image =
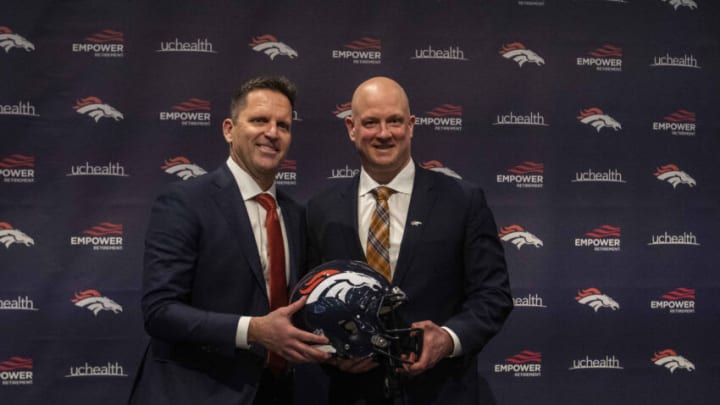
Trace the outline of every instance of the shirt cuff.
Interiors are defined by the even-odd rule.
[[[448,332],[453,342],[453,349],[451,353],[448,357],[450,358],[455,357],[462,355],[462,347],[458,336],[449,328],[445,326],[442,326],[442,330],[443,329]]]
[[[238,348],[243,349],[250,349],[251,345],[247,341],[249,325],[251,317],[247,316],[241,316],[238,322],[235,341]]]

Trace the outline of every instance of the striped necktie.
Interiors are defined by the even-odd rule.
[[[376,199],[376,205],[370,223],[367,243],[366,256],[368,264],[384,276],[389,282],[392,278],[391,273],[389,249],[390,217],[389,212],[388,199],[395,191],[387,187],[381,186],[370,191]]]

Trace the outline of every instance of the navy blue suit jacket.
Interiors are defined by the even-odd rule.
[[[411,404],[453,404],[478,403],[477,353],[498,332],[512,308],[512,302],[503,249],[497,235],[497,228],[481,189],[466,182],[435,172],[417,167],[412,195],[398,259],[392,282],[407,294],[409,302],[400,307],[401,317],[410,322],[429,320],[452,329],[460,339],[463,355],[455,358],[442,360],[436,367],[405,383],[405,392]],[[357,176],[351,180],[326,191],[310,200],[307,206],[309,262],[314,265],[335,259],[365,260],[357,228],[357,194],[359,180]],[[330,379],[331,400],[333,391],[340,392],[357,387],[366,392],[372,391],[368,381],[356,375],[333,372]]]
[[[146,236],[142,306],[146,329],[151,339],[133,388],[131,404],[252,404],[264,363],[265,354],[261,347],[243,351],[235,347],[235,337],[240,315],[259,316],[269,313],[269,302],[257,246],[251,228],[246,208],[236,182],[227,166],[223,165],[212,173],[182,182],[173,183],[158,197],[153,207]],[[305,226],[303,209],[279,190],[277,196],[287,234],[291,267],[289,285],[294,285],[305,257]]]

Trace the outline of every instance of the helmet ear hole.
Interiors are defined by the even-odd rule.
[[[350,320],[344,320],[346,321],[341,321],[340,323],[344,330],[350,335],[356,335],[359,331],[359,329],[357,325],[354,321]]]

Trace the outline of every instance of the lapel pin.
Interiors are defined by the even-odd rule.
[[[418,226],[422,225],[422,222],[417,220],[414,220],[410,222],[410,225],[413,226]]]

